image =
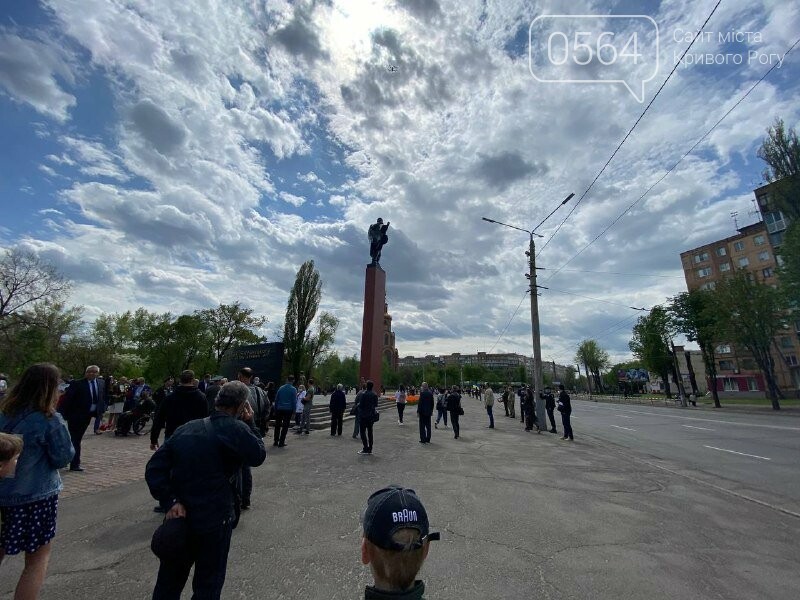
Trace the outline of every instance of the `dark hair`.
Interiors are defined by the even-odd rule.
[[[248,378],[252,378],[253,376],[253,370],[249,367],[244,367],[240,369],[239,369],[238,373],[240,376],[244,376]]]
[[[165,377],[163,381],[164,384],[170,380],[174,380],[174,377],[172,375],[168,375],[170,376]]]
[[[205,373],[204,375],[204,379],[207,378],[211,378],[211,374],[209,373]]]
[[[52,416],[55,412],[55,406],[58,398],[59,370],[56,366],[50,363],[38,363],[27,368],[16,385],[12,387],[0,405],[0,412],[10,417],[26,409],[31,409],[43,413],[48,416]]]
[[[266,386],[266,389],[271,390],[275,388],[275,384],[273,381],[269,381]]]
[[[294,377],[293,375],[289,375],[287,378],[287,382],[292,383],[294,382]]]
[[[180,384],[192,384],[195,378],[195,375],[193,371],[188,369],[181,372],[180,379]]]
[[[401,384],[399,387],[399,391],[402,392],[406,392],[406,388],[405,385]]]
[[[559,389],[561,390],[565,390],[565,388],[564,384],[559,384]]]
[[[366,383],[366,389],[368,390],[372,390],[374,387],[374,382],[370,380],[369,379]]]

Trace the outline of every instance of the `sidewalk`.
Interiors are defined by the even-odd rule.
[[[434,430],[431,445],[419,444],[416,418],[412,412],[401,427],[387,413],[375,427],[375,456],[356,456],[360,443],[346,435],[333,438],[323,431],[289,438],[287,449],[268,448],[267,463],[254,470],[253,506],[234,533],[223,598],[344,600],[361,597],[370,576],[359,560],[360,516],[369,493],[388,484],[399,483],[416,489],[425,503],[433,529],[442,532],[442,541],[434,543],[422,573],[429,600],[456,599],[590,598],[599,600],[682,599],[791,599],[799,588],[800,521],[635,460],[622,460],[619,451],[583,435],[577,422],[574,444],[548,434],[525,433],[519,421],[497,414],[495,430],[486,429],[487,417],[479,400],[465,398],[461,439],[453,440],[451,428]],[[50,568],[41,600],[73,600],[98,595],[136,600],[150,598],[158,564],[148,548],[151,534],[161,520],[141,478],[149,450],[146,438],[113,439],[111,434],[87,439],[85,480],[78,481],[79,474],[68,474]],[[11,556],[0,568],[0,599],[9,599],[23,560]],[[111,463],[125,466],[117,478],[130,481],[106,488],[102,468]]]

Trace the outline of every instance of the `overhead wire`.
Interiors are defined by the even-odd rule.
[[[601,169],[565,217],[559,224],[551,235],[537,253],[537,258],[549,244],[565,223],[569,219],[610,164],[621,148],[631,135],[636,127],[644,117],[678,68],[683,63],[683,59],[692,47],[720,5],[722,0],[718,0],[701,27],[699,28],[694,37],[675,64],[670,72],[648,104],[637,119]]]
[[[527,295],[529,292],[527,289],[516,308],[503,329],[495,342],[490,349],[488,353],[491,354],[494,349],[502,338],[515,317]]]
[[[550,275],[546,281],[548,281],[557,274],[567,265],[580,255],[590,246],[599,239],[612,227],[618,222],[635,206],[642,200],[660,183],[715,130],[755,89],[759,84],[763,82],[770,73],[777,68],[780,63],[776,62],[755,82],[719,120],[695,142],[693,146],[638,198],[632,203],[605,228],[596,236]],[[784,55],[784,59],[800,42],[799,37],[789,48]]]

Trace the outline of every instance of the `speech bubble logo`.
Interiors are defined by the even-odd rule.
[[[540,15],[531,22],[529,29],[529,70],[534,79],[543,83],[610,83],[623,85],[640,104],[644,102],[646,83],[655,78],[659,69],[659,31],[657,23],[648,15]]]

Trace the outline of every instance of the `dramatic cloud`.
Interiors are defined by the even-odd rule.
[[[0,110],[15,116],[0,127],[16,144],[1,168],[11,210],[0,228],[0,245],[20,243],[52,259],[76,283],[72,301],[86,306],[88,316],[140,306],[177,313],[237,299],[268,316],[278,332],[295,273],[304,260],[313,259],[324,280],[323,307],[342,319],[336,345],[347,355],[359,352],[364,268],[369,261],[367,228],[378,216],[392,223],[381,263],[388,273],[387,296],[401,355],[483,350],[531,352],[526,234],[480,220],[487,217],[527,229],[536,225],[572,191],[577,196],[542,226],[537,237],[539,298],[544,359],[569,363],[580,340],[595,336],[616,360],[625,358],[637,307],[650,307],[685,289],[678,253],[734,233],[729,213],[738,209],[741,225],[750,221],[752,189],[759,185],[761,167],[755,151],[776,115],[792,126],[800,124],[798,61],[793,53],[652,192],[640,198],[764,73],[765,65],[695,65],[678,71],[579,206],[575,205],[644,108],[620,85],[545,84],[531,78],[527,60],[528,25],[539,13],[614,13],[618,3],[424,0],[347,1],[235,3],[217,0],[170,3],[49,0],[37,14],[42,25],[0,32]],[[711,25],[715,31],[762,31],[763,43],[744,45],[743,51],[784,52],[800,29],[800,8],[788,3],[757,4],[734,0],[722,4]],[[648,102],[686,45],[672,34],[697,30],[709,8],[687,0],[632,7],[655,18],[661,32],[661,71],[646,88]],[[733,51],[717,39],[700,44],[698,51]]]

